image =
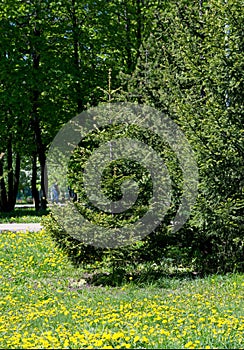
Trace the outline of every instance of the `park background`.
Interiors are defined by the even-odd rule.
[[[1,321],[1,341],[3,346],[12,347],[78,346],[109,347],[243,347],[243,258],[244,254],[243,221],[244,202],[243,195],[243,139],[243,5],[241,0],[181,1],[119,0],[104,1],[48,0],[4,1],[0,4],[0,201],[1,221],[42,221],[45,229],[41,234],[27,234],[1,233],[1,271],[4,315]],[[54,137],[63,125],[76,115],[105,102],[130,102],[149,105],[166,114],[182,129],[195,153],[199,171],[198,197],[186,226],[174,234],[170,234],[169,224],[179,204],[182,178],[175,156],[163,143],[147,138],[164,157],[174,184],[174,200],[165,222],[145,239],[130,246],[116,249],[100,249],[82,244],[64,232],[47,207],[45,187],[45,168],[48,149]],[[95,147],[101,136],[97,134],[87,138],[80,147],[88,153],[82,158],[78,148],[70,168],[70,181],[76,192],[82,194],[82,179],[78,177],[75,159],[81,169],[85,158]],[[91,307],[78,317],[70,303],[73,295],[75,301],[101,298],[101,308]],[[34,201],[35,209],[16,209],[16,201],[27,187],[26,200]],[[156,305],[162,305],[161,310],[175,311],[174,320],[169,321],[170,316],[155,321]],[[169,305],[162,295],[162,288],[183,302]],[[114,306],[114,320],[103,319],[108,300]],[[190,316],[183,309],[183,304],[192,297],[200,303],[193,303]],[[128,311],[123,324],[117,319],[120,306]],[[68,291],[68,310],[57,300]],[[216,324],[205,332],[198,322]],[[85,332],[71,322],[77,316]],[[26,310],[25,289],[32,301]],[[154,294],[159,296],[159,303],[148,302]],[[19,335],[15,343],[10,333],[17,331]],[[109,178],[105,185],[108,193],[111,186]],[[208,297],[211,306],[207,313],[206,302]],[[105,217],[96,216],[96,220],[107,221]],[[86,317],[87,312],[92,315],[89,323]],[[93,285],[102,289],[87,290]],[[140,319],[149,316],[145,325]],[[198,321],[202,311],[204,321]],[[28,315],[29,321],[25,323],[24,315]],[[117,297],[118,288],[123,296]],[[150,190],[150,180],[145,186]],[[128,289],[125,298],[123,288]],[[96,309],[100,316],[95,319]],[[201,300],[204,306],[200,313]]]

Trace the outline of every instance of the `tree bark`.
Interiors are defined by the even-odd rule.
[[[13,181],[14,177],[13,170],[13,162],[12,143],[11,137],[10,135],[7,146],[7,169],[8,177],[7,175],[8,180],[8,184],[7,203],[7,211],[10,211],[14,209],[14,198]]]
[[[6,190],[6,186],[4,176],[4,162],[2,157],[0,160],[0,209],[5,212],[9,212],[13,210],[15,206],[19,183],[20,173],[20,157],[19,153],[16,154],[15,169],[14,171],[13,166],[13,156],[12,141],[10,137],[7,146],[7,179],[8,185]]]
[[[6,211],[7,205],[7,195],[5,183],[4,176],[4,157],[3,155],[0,160],[0,207],[1,211]]]
[[[16,204],[16,200],[18,192],[19,183],[20,177],[20,170],[21,160],[20,155],[18,152],[16,155],[15,167],[14,184],[13,182],[14,189],[13,187],[14,198],[15,200],[14,205]]]
[[[38,211],[40,207],[39,193],[36,186],[37,180],[37,157],[36,152],[34,155],[33,153],[32,166],[32,177],[31,181],[32,195],[34,202],[35,206],[35,210]]]
[[[37,85],[37,81],[34,82],[33,98],[32,102],[31,125],[35,136],[36,146],[38,156],[41,170],[41,190],[42,194],[41,201],[41,208],[46,210],[47,204],[46,197],[45,180],[45,176],[46,154],[45,155],[46,149],[43,143],[42,139],[40,122],[38,114],[38,108],[40,92]],[[38,76],[38,72],[40,67],[40,55],[35,48],[33,48],[32,59],[33,57],[33,62],[34,80]],[[41,31],[34,27],[34,37],[41,37]],[[36,210],[38,210],[37,203],[39,204],[39,200],[37,202],[37,196],[33,195],[35,199],[35,204]],[[36,186],[37,185],[33,186],[35,193]],[[35,182],[36,180],[36,176],[34,176]],[[38,197],[39,198],[39,194]]]

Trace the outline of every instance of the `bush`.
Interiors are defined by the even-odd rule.
[[[205,164],[205,158],[198,157],[202,163],[200,170],[201,179],[198,199],[188,224],[173,235],[170,231],[170,223],[176,212],[181,198],[182,186],[182,174],[175,156],[166,144],[146,130],[142,132],[135,127],[127,127],[119,125],[112,125],[104,130],[98,130],[86,136],[74,151],[69,166],[69,184],[78,196],[78,201],[74,204],[81,215],[91,222],[104,228],[104,235],[101,239],[106,238],[106,227],[120,227],[127,223],[134,223],[146,212],[152,191],[153,185],[148,171],[134,161],[121,159],[115,161],[111,160],[110,164],[102,173],[104,195],[112,201],[117,201],[122,197],[121,186],[123,182],[132,179],[138,184],[138,196],[134,205],[123,213],[109,214],[96,208],[87,197],[84,187],[84,171],[86,162],[101,143],[106,142],[112,138],[127,137],[135,138],[148,144],[158,152],[163,159],[168,169],[172,183],[173,198],[171,207],[160,227],[144,238],[124,247],[114,249],[93,247],[80,239],[76,239],[76,223],[71,214],[63,215],[63,219],[74,231],[73,237],[60,226],[54,215],[47,217],[44,221],[45,228],[65,251],[75,264],[93,264],[97,262],[117,268],[131,264],[135,265],[142,262],[159,263],[165,259],[171,259],[175,265],[179,265],[193,269],[199,273],[208,273],[238,271],[243,271],[243,248],[244,242],[241,233],[243,229],[243,202],[239,199],[241,194],[236,192],[236,199],[227,196],[230,189],[226,186],[220,190],[226,190],[227,200],[223,201],[224,195],[219,196],[218,202],[216,199],[220,189],[216,188],[216,171],[218,165],[213,157],[211,158],[212,166],[215,172],[211,175],[208,168],[208,179],[205,172],[210,163]],[[82,235],[94,234],[82,226]],[[219,170],[220,174],[223,169],[222,162]],[[214,194],[211,198],[211,190]]]

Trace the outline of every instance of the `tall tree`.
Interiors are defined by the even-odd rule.
[[[28,109],[28,103],[25,103],[26,93],[24,85],[25,77],[25,62],[21,56],[20,49],[23,43],[19,32],[11,16],[9,16],[10,12],[9,3],[4,6],[1,2],[1,14],[0,23],[2,35],[0,41],[0,95],[0,104],[1,108],[0,117],[0,144],[2,156],[0,162],[0,206],[2,211],[9,211],[13,210],[16,200],[18,188],[20,169],[20,160],[25,151],[22,145],[24,140],[28,138],[28,122],[25,116]],[[17,8],[13,5],[12,12],[13,17]]]
[[[162,8],[157,17],[155,31],[147,42],[148,52],[146,59],[140,61],[130,85],[130,94],[135,96],[143,102],[151,104],[163,111],[167,112],[181,127],[189,139],[197,155],[200,175],[199,195],[197,203],[190,222],[188,233],[191,237],[190,241],[184,236],[185,244],[189,244],[193,248],[191,252],[202,259],[200,263],[202,269],[218,269],[227,270],[233,267],[235,263],[242,269],[241,256],[243,252],[243,212],[244,208],[243,195],[243,130],[243,116],[242,112],[243,90],[243,78],[241,73],[243,69],[243,15],[241,1],[228,0],[224,2],[219,0],[203,1],[193,3],[187,0],[170,3],[167,12]]]
[[[46,206],[45,175],[46,152],[55,134],[63,124],[76,114],[92,105],[97,105],[102,97],[102,91],[97,87],[104,88],[106,84],[108,69],[112,68],[114,89],[120,85],[119,71],[129,74],[133,71],[140,53],[139,49],[143,38],[147,36],[151,13],[148,8],[154,2],[147,0],[133,0],[116,2],[103,0],[96,2],[90,0],[84,3],[77,0],[30,0],[23,2],[3,0],[0,5],[1,15],[1,31],[3,35],[1,39],[1,77],[2,103],[5,107],[1,110],[1,121],[6,126],[6,120],[17,133],[21,134],[22,142],[17,144],[15,138],[11,136],[11,141],[14,148],[14,158],[16,149],[33,160],[33,169],[32,190],[37,210],[39,206],[39,196],[36,184],[36,171],[40,164],[41,181],[42,207]],[[7,139],[3,135],[2,152],[7,148]],[[4,195],[4,186],[1,194]],[[11,184],[9,188],[12,194]]]

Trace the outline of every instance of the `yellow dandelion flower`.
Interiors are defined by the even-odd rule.
[[[141,340],[142,340],[142,342],[148,343],[149,341],[149,339],[147,337],[143,336]]]
[[[135,336],[134,339],[134,341],[135,343],[139,341],[140,337],[139,336]]]
[[[97,341],[94,343],[95,348],[96,347],[101,347],[103,344],[103,340],[101,339]]]
[[[191,348],[193,344],[193,343],[194,342],[190,341],[186,343],[184,347],[187,348]]]

